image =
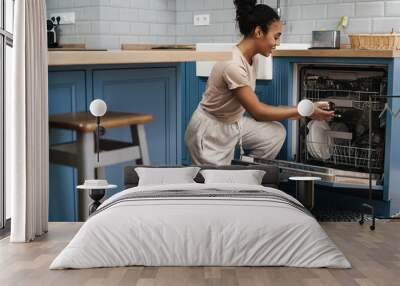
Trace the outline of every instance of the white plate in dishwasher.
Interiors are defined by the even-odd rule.
[[[315,146],[311,132],[312,126],[314,122],[314,120],[311,120],[307,125],[308,130],[307,139],[306,138],[307,144],[307,151],[311,156],[311,157],[319,159],[318,155],[316,155],[314,147],[316,147]]]
[[[311,131],[312,125],[314,122],[314,120],[313,120],[309,122],[307,126],[308,130],[308,132],[307,136],[306,141],[307,152],[314,158],[318,158],[313,147],[314,147],[314,144],[311,144],[314,142],[312,136]]]
[[[328,160],[331,156],[330,150],[332,145],[332,141],[331,137],[327,133],[327,131],[330,131],[330,127],[326,121],[322,121],[312,120],[309,125],[309,131],[310,139],[307,145],[311,150],[311,155],[317,159]]]

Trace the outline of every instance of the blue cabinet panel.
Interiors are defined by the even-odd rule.
[[[385,158],[385,171],[384,189],[387,190],[384,194],[384,200],[391,200],[390,209],[390,214],[394,214],[400,212],[400,147],[400,117],[394,117],[390,112],[386,112],[386,135]],[[395,58],[389,67],[388,90],[389,95],[400,95],[400,84],[399,80],[400,74],[400,58]],[[395,113],[400,110],[400,98],[394,98],[387,100],[392,111]]]
[[[170,165],[179,164],[177,157],[178,152],[177,147],[177,126],[180,114],[177,110],[176,68],[172,67],[168,68],[142,68],[102,70],[93,70],[93,98],[102,98],[107,104],[109,111],[148,113],[154,115],[154,121],[145,125],[151,164],[156,165]],[[109,181],[121,187],[123,182],[123,166],[135,164],[132,160],[131,162],[111,166],[106,168],[107,178]],[[104,137],[130,142],[131,141],[130,132],[128,127],[120,128],[107,129]]]
[[[149,113],[153,115],[155,120],[145,126],[151,163],[155,165],[162,164],[180,164],[181,154],[180,130],[177,132],[181,125],[181,115],[180,111],[181,104],[177,99],[177,70],[176,65],[147,66],[139,65],[134,65],[127,67],[118,66],[102,67],[98,66],[92,67],[82,67],[81,71],[74,67],[69,67],[52,68],[49,73],[49,114],[56,114],[70,112],[87,111],[91,101],[96,98],[100,98],[106,101],[109,111]],[[50,169],[50,191],[49,216],[51,221],[75,221],[75,188],[77,184],[77,171],[70,167],[55,165],[51,164]],[[106,168],[107,179],[120,187],[116,191],[121,190],[123,182],[123,166],[135,164],[131,161]],[[50,130],[50,144],[74,141],[77,135],[70,131]],[[126,128],[107,129],[105,137],[126,141],[131,141],[130,130]]]
[[[81,111],[85,111],[85,72],[81,71],[65,71],[61,72],[49,72],[49,114],[56,114]],[[76,173],[73,168],[54,164],[50,164],[49,173],[49,221],[75,221],[75,197]],[[76,135],[71,131],[56,129],[50,129],[49,140],[51,145],[75,140]]]
[[[184,136],[186,128],[188,124],[193,113],[201,100],[203,94],[206,88],[207,78],[196,77],[196,63],[192,62],[184,63],[184,68],[180,76],[185,78],[181,82],[181,90],[184,91],[184,95],[182,97],[182,106],[183,108],[182,113],[181,132],[182,134],[180,140],[181,140],[182,164],[188,165],[192,163],[186,147],[184,143]]]

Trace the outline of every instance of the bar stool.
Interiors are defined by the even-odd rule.
[[[71,166],[77,168],[78,174],[78,183],[83,184],[85,180],[92,179],[105,179],[105,166],[111,165],[128,161],[136,161],[136,164],[150,165],[146,138],[144,124],[153,121],[153,116],[149,114],[114,112],[108,112],[101,118],[101,126],[107,129],[128,126],[130,127],[132,142],[124,142],[107,139],[99,139],[100,159],[97,163],[96,136],[96,118],[88,112],[78,112],[76,113],[68,113],[49,116],[49,127],[54,128],[72,130],[77,132],[77,140],[72,142],[51,145],[49,156],[51,163]],[[80,190],[77,195],[78,207],[78,221],[85,221],[89,215],[88,207],[90,203],[89,195],[87,190]]]

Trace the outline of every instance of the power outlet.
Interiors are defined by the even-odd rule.
[[[194,21],[193,19],[194,25],[195,26],[205,26],[210,25],[210,14],[202,14],[200,15],[194,15]]]
[[[54,17],[55,18],[60,17],[60,25],[69,24],[74,24],[75,22],[75,12],[65,12],[61,13],[54,13],[50,14],[50,18]]]

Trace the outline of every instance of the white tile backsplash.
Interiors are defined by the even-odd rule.
[[[356,3],[355,8],[357,18],[358,17],[383,17],[384,15],[384,5],[385,5],[384,1],[378,1],[376,2],[364,2]]]
[[[150,32],[150,24],[148,23],[144,23],[138,22],[136,23],[130,23],[131,34],[134,35],[148,35]]]
[[[385,4],[385,16],[400,16],[400,1],[387,1]]]
[[[284,33],[282,37],[282,42],[302,42],[307,43],[311,42],[311,31],[314,29],[336,29],[340,16],[349,16],[348,27],[344,29],[342,39],[343,44],[348,42],[347,33],[354,33],[390,32],[393,25],[395,32],[400,32],[400,20],[395,16],[400,16],[400,0],[383,1],[373,0],[281,0],[282,19],[285,21]],[[225,23],[223,31],[223,35],[209,34],[211,40],[215,36],[221,39],[239,39],[237,29],[233,30],[229,25],[234,21],[235,15],[233,0],[218,0],[223,3],[223,8],[214,8],[211,14],[211,19],[212,23]],[[182,4],[188,1],[177,0],[177,23],[187,25],[185,30],[187,34],[182,34],[176,38],[176,42],[180,43],[186,40],[189,36],[195,35],[192,23],[183,18],[188,13],[195,13],[198,11]],[[273,0],[264,0],[265,4],[275,7],[277,1]],[[179,31],[183,31],[182,26]],[[206,4],[209,1],[204,0]]]
[[[395,32],[399,32],[400,22],[400,18],[398,17],[384,17],[380,18],[374,18],[372,21],[372,32],[375,33],[386,33],[391,32],[392,28],[393,28]]]
[[[349,21],[349,27],[347,28],[347,32],[350,33],[365,33],[365,31],[372,31],[372,19],[370,18],[351,18]]]
[[[334,4],[328,4],[327,6],[328,14],[328,18],[334,18],[338,19],[339,17],[344,16],[353,17],[355,13],[355,7],[354,3],[342,3],[336,4],[338,3]]]
[[[48,14],[60,12],[76,12],[76,23],[73,25],[66,25],[60,26],[60,43],[86,43],[88,48],[96,48],[119,49],[122,43],[161,43],[172,44],[176,42],[176,33],[175,28],[177,21],[176,4],[176,0],[46,0]],[[191,18],[192,13],[189,12]]]
[[[139,15],[138,9],[128,8],[120,8],[119,15],[119,20],[122,21],[127,22],[128,24],[133,21],[133,20],[138,18],[138,13]]]
[[[119,48],[122,43],[163,43],[167,44],[180,43],[186,44],[200,42],[237,42],[240,38],[235,22],[235,13],[233,0],[46,0],[48,13],[59,12],[76,12],[76,24],[62,26],[60,30],[60,43],[67,43],[85,42],[89,48],[105,48],[114,49]],[[340,16],[349,16],[348,27],[343,30],[342,42],[348,42],[347,33],[389,33],[393,28],[396,32],[400,32],[400,0],[381,1],[377,0],[281,0],[282,18],[285,24],[282,42],[310,42],[312,29],[335,29]],[[210,14],[210,26],[193,26],[193,16],[197,14]],[[275,7],[276,0],[263,0],[265,4]]]
[[[327,5],[303,5],[302,8],[302,19],[317,19],[326,18],[327,16]]]

